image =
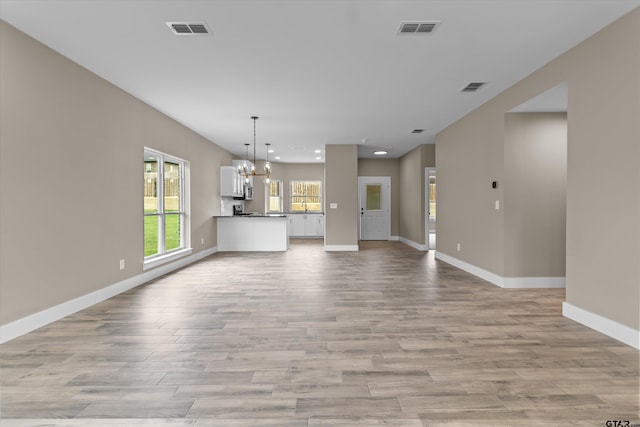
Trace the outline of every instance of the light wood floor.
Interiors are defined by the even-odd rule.
[[[358,253],[324,253],[321,240],[295,240],[287,253],[218,254],[0,346],[1,426],[38,425],[113,425],[282,426],[387,426],[492,425],[527,426],[605,425],[606,420],[625,420],[639,424],[639,352],[561,316],[564,290],[508,290],[499,288],[433,258],[433,253],[424,253],[397,242],[363,242]]]

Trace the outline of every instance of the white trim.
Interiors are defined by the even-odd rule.
[[[492,283],[498,286],[503,287],[503,278],[493,273],[475,266],[443,253],[436,250],[435,258],[443,261],[454,266],[472,274]]]
[[[0,345],[20,336],[103,301],[170,272],[218,252],[217,246],[180,259],[177,261],[127,279],[101,289],[54,306],[4,325],[0,326]]]
[[[453,257],[440,252],[436,252],[435,258],[443,261],[492,283],[493,284],[502,288],[530,289],[535,288],[565,288],[565,277],[503,277]]]
[[[359,245],[326,245],[325,243],[324,250],[327,251],[359,251]]]
[[[399,236],[390,236],[389,239],[389,241],[398,241],[400,240]]]
[[[429,250],[428,249],[427,245],[417,243],[403,237],[399,236],[398,239],[401,242],[418,250],[425,251]]]
[[[423,208],[425,233],[425,242],[426,250],[434,250],[437,248],[430,248],[429,245],[430,242],[429,237],[430,231],[429,212],[430,208],[429,187],[429,174],[431,171],[436,172],[436,167],[424,167],[424,186],[423,190],[424,194],[424,204]],[[434,229],[434,234],[436,232]]]
[[[151,258],[147,260],[143,261],[143,271],[149,270],[171,262],[188,255],[192,255],[193,249],[191,248],[184,248],[179,250],[155,257]]]
[[[567,302],[563,302],[562,309],[562,315],[581,324],[597,331],[603,334],[622,342],[636,349],[640,350],[640,331],[594,313],[575,306]]]

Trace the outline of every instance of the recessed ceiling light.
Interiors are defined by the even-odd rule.
[[[376,150],[378,151],[374,151],[374,155],[384,155],[388,154],[388,152],[384,150]]]
[[[273,149],[269,149],[268,152],[270,153],[274,153],[274,150]]]
[[[276,160],[280,160],[280,156],[276,156],[275,158]]]
[[[319,149],[317,149],[313,151],[317,154],[321,153],[321,150]]]

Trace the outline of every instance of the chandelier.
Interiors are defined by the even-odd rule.
[[[265,145],[267,149],[266,160],[263,173],[259,173],[255,171],[256,155],[256,121],[259,117],[255,116],[251,116],[253,123],[253,164],[249,170],[248,164],[249,144],[245,144],[245,158],[242,164],[238,168],[238,173],[242,176],[247,184],[252,176],[264,176],[267,184],[270,182],[271,166],[269,159],[269,151],[270,143],[266,143]]]

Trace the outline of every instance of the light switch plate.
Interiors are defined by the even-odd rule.
[[[330,209],[337,209],[338,206],[337,203],[330,203]]]

